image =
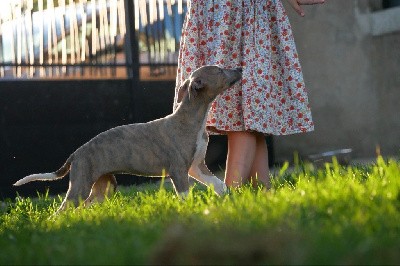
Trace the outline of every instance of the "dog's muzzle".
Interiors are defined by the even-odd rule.
[[[238,81],[242,78],[242,68],[237,68],[235,69],[234,70],[234,71],[239,73],[241,75],[238,75],[238,78],[231,81],[229,85],[232,86]]]

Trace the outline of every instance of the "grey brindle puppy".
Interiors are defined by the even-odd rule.
[[[189,189],[188,174],[207,186],[212,185],[218,195],[225,193],[227,189],[225,184],[208,170],[204,160],[208,143],[208,136],[205,130],[207,114],[212,102],[216,96],[229,88],[241,79],[241,69],[225,69],[215,66],[203,66],[194,71],[179,89],[178,94],[178,108],[171,114],[163,118],[145,123],[131,124],[117,127],[101,133],[79,148],[71,155],[60,169],[52,173],[30,175],[18,181],[14,185],[18,186],[34,180],[54,180],[62,178],[70,171],[69,189],[58,211],[65,209],[68,202],[72,202],[75,206],[79,205],[79,200],[86,199],[85,203],[100,195],[93,195],[97,193],[104,194],[106,190],[104,184],[99,183],[109,180],[110,185],[115,186],[116,184],[113,174],[121,173],[148,176],[156,176],[169,175],[176,191],[179,196],[186,196]]]

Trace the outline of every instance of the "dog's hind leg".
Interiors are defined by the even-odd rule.
[[[93,184],[89,197],[85,200],[84,205],[86,207],[90,206],[93,202],[102,202],[106,197],[110,196],[116,191],[117,183],[115,176],[112,174],[106,174],[101,176],[100,176],[97,181]]]
[[[80,201],[87,199],[90,193],[93,183],[93,179],[90,173],[84,173],[87,171],[76,171],[73,167],[70,173],[70,177],[69,188],[66,194],[66,196],[57,212],[64,210],[69,205],[67,204],[72,204],[76,207],[79,205]]]

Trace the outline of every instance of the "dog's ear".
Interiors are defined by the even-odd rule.
[[[189,86],[189,91],[188,89],[189,95],[189,99],[193,98],[191,97],[195,98],[200,90],[204,88],[204,84],[201,79],[197,78],[192,80]]]
[[[180,103],[184,97],[188,90],[189,85],[190,81],[188,79],[186,80],[185,80],[183,84],[180,87],[178,91],[177,103]]]

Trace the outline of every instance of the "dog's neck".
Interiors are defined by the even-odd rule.
[[[197,125],[201,125],[201,127],[205,127],[205,123],[203,123],[208,112],[211,107],[211,103],[206,103],[206,100],[200,97],[189,99],[188,95],[186,95],[180,104],[177,108],[174,113],[179,114],[175,117],[179,117],[179,122],[191,126]]]

